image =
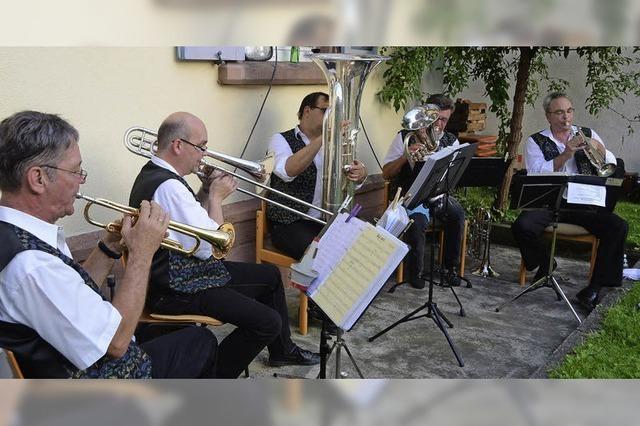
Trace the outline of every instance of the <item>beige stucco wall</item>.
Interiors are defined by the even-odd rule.
[[[209,148],[236,156],[240,155],[268,86],[223,86],[217,83],[217,67],[209,63],[175,61],[174,48],[51,48],[0,48],[0,94],[0,117],[4,118],[17,111],[31,109],[61,114],[79,130],[83,164],[89,173],[87,183],[80,189],[87,194],[126,203],[131,184],[145,160],[128,152],[121,143],[125,130],[131,126],[144,126],[155,130],[165,116],[174,111],[185,110],[200,116],[209,129]],[[311,91],[325,90],[326,86],[273,86],[244,158],[256,160],[263,157],[270,134],[290,128],[297,123],[296,111],[303,96]],[[361,115],[380,161],[398,127],[400,116],[376,100],[375,93],[381,86],[381,69],[377,68],[368,81],[361,104]],[[61,221],[68,236],[95,229],[83,220],[78,210],[84,203],[78,201],[76,214]],[[362,132],[358,144],[358,155],[368,166],[370,173],[380,172]],[[242,200],[241,193],[231,197],[228,201]]]

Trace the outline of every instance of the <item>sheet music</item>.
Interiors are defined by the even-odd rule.
[[[319,242],[318,253],[314,262],[314,268],[319,272],[319,276],[309,289],[308,294],[323,310],[335,324],[346,330],[350,329],[409,250],[406,245],[385,230],[373,226],[356,218],[346,222],[347,214],[340,214]]]
[[[595,205],[601,207],[605,207],[606,201],[606,186],[601,186],[569,182],[567,190],[567,203]]]

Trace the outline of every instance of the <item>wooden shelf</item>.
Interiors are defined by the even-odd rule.
[[[223,85],[262,85],[269,84],[273,70],[274,62],[247,62],[228,63],[218,66],[218,82]],[[278,63],[273,82],[274,85],[313,85],[326,84],[326,80],[321,71],[314,62],[287,63]]]

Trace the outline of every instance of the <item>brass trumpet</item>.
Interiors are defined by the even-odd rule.
[[[223,223],[218,230],[208,230],[197,227],[170,221],[168,227],[169,229],[195,239],[195,244],[190,249],[185,249],[183,245],[177,241],[168,238],[164,238],[161,244],[163,248],[181,253],[188,256],[195,254],[199,247],[202,239],[212,245],[213,258],[220,259],[226,256],[232,247],[235,241],[235,231],[233,225],[229,223]],[[93,225],[104,229],[113,233],[120,234],[122,224],[115,222],[104,224],[90,218],[89,211],[93,205],[97,205],[136,217],[138,216],[139,210],[134,208],[101,198],[95,198],[78,193],[75,198],[87,200],[84,210],[84,216],[87,222]]]
[[[609,177],[615,173],[617,165],[615,164],[606,162],[606,157],[602,155],[595,145],[593,139],[586,136],[578,126],[570,126],[572,127],[570,139],[571,138],[577,135],[582,139],[582,147],[584,148],[584,152],[587,158],[596,170],[598,176],[603,177]]]

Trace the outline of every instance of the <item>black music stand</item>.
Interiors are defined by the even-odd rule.
[[[499,312],[503,307],[524,295],[540,288],[548,287],[554,290],[559,300],[564,300],[579,323],[583,322],[560,287],[554,275],[553,265],[556,246],[557,230],[560,212],[570,177],[565,175],[525,176],[515,175],[512,182],[511,208],[525,210],[551,210],[553,214],[551,225],[553,229],[552,235],[548,270],[547,275],[536,281],[512,298],[497,307],[494,311]]]
[[[459,149],[447,155],[437,159],[429,158],[421,170],[408,192],[413,195],[406,201],[407,208],[415,208],[425,200],[443,194],[446,198],[449,191],[456,185],[474,153],[476,148],[476,143]],[[424,304],[378,333],[367,339],[371,342],[402,323],[425,317],[431,318],[444,335],[457,360],[460,367],[464,367],[464,362],[444,325],[446,323],[449,328],[453,328],[453,325],[439,309],[433,299],[434,274],[435,264],[434,247],[435,241],[432,241],[432,247],[430,257],[430,271],[428,300]],[[415,315],[419,312],[426,309],[426,314]],[[459,304],[458,296],[453,292]]]

